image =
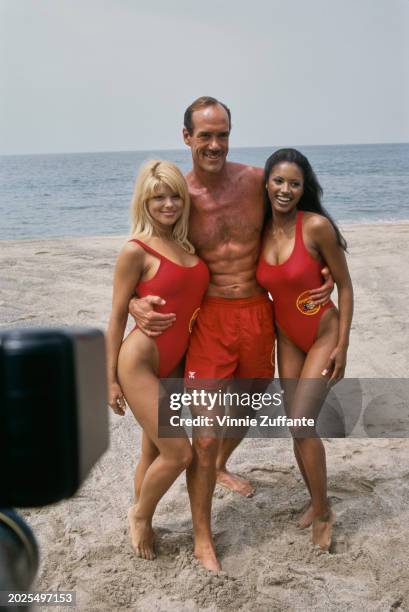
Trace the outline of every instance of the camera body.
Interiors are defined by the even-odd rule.
[[[105,342],[103,333],[95,328],[33,328],[11,329],[0,332],[0,506],[39,506],[55,502],[73,495],[97,460],[108,447],[108,419],[105,354]]]

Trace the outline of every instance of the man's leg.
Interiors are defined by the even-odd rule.
[[[250,392],[264,391],[274,376],[274,356],[275,336],[274,332],[272,304],[265,293],[257,296],[234,301],[238,304],[240,337],[239,362],[235,374],[238,379],[246,379],[241,381],[239,386],[244,390],[248,386]],[[226,465],[229,458],[248,432],[244,429],[241,437],[227,437],[223,439],[219,449],[217,460],[217,482],[222,485],[246,497],[251,497],[255,490],[249,481],[228,471]]]
[[[220,563],[217,559],[211,531],[211,514],[212,500],[216,479],[216,459],[219,443],[219,439],[215,437],[198,437],[194,436],[192,441],[193,453],[193,459],[187,471],[187,483],[191,507],[195,543],[194,554],[206,569],[217,571],[221,569]]]
[[[232,472],[228,471],[226,465],[227,461],[237,446],[241,443],[242,439],[223,439],[217,458],[217,483],[245,497],[251,498],[255,493],[255,489],[250,481]]]
[[[255,489],[249,480],[248,480],[227,470],[226,464],[228,460],[233,452],[241,442],[245,435],[244,433],[242,438],[232,438],[224,437],[221,441],[217,455],[216,463],[217,483],[245,497],[251,498],[254,495]]]
[[[225,380],[231,379],[238,366],[239,358],[240,332],[240,310],[246,305],[248,300],[225,299],[211,296],[206,298],[203,303],[193,329],[187,355],[185,374],[186,386],[198,386],[192,383],[193,378],[198,379],[206,379],[213,384]],[[219,452],[217,462],[217,482],[245,496],[252,496],[253,489],[248,481],[227,471],[226,463],[233,451],[240,443],[242,438],[238,436],[237,438],[224,439],[219,446]]]

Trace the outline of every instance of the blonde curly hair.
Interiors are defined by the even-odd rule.
[[[131,203],[131,233],[144,237],[151,237],[154,232],[154,224],[147,205],[149,199],[155,195],[164,184],[180,196],[183,202],[183,213],[173,226],[172,235],[173,240],[189,253],[194,253],[194,248],[187,238],[190,207],[190,198],[186,181],[178,167],[171,162],[160,160],[150,160],[143,165],[138,174]]]

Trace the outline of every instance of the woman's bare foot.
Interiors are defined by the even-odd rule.
[[[327,551],[329,550],[332,542],[332,535],[333,525],[335,522],[335,515],[333,511],[329,510],[327,515],[320,517],[314,517],[312,524],[312,540],[314,545],[318,545],[322,550]]]
[[[194,555],[198,561],[202,564],[205,569],[212,571],[221,571],[221,566],[217,558],[214,546],[212,542],[207,542],[207,541],[202,544],[198,543],[195,544]]]
[[[314,516],[312,504],[310,503],[307,508],[303,511],[297,522],[297,526],[301,529],[304,529],[308,527],[312,524]]]
[[[154,544],[155,535],[150,522],[145,519],[138,518],[137,513],[137,506],[135,505],[128,510],[128,518],[130,529],[130,535],[133,548],[137,556],[149,560],[155,559]]]
[[[238,493],[243,496],[248,498],[253,496],[255,492],[254,488],[249,481],[241,477],[226,470],[218,470],[217,475],[217,483],[223,486],[228,489]]]

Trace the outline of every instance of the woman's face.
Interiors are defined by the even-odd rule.
[[[178,193],[172,191],[170,187],[162,183],[152,197],[148,199],[147,204],[148,211],[153,220],[162,226],[169,227],[173,226],[182,215],[184,203],[182,199]]]
[[[280,162],[272,167],[266,186],[273,211],[280,213],[291,212],[298,204],[304,192],[304,182],[302,170],[297,164],[290,162]]]

